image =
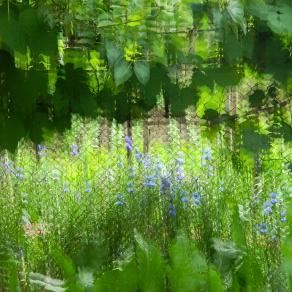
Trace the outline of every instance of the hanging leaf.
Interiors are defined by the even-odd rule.
[[[130,64],[123,60],[115,64],[114,69],[114,78],[116,86],[119,86],[127,81],[132,75],[132,71],[130,65]]]
[[[107,57],[110,65],[112,67],[121,60],[123,56],[123,52],[117,46],[113,45],[110,41],[106,41],[105,45]]]
[[[245,35],[247,31],[246,22],[244,15],[244,9],[243,5],[240,0],[231,0],[228,2],[227,9],[227,10],[229,14],[233,21],[239,25],[242,29]]]
[[[150,67],[148,62],[142,61],[136,61],[134,65],[134,70],[137,78],[141,83],[145,85],[149,80],[150,78]]]

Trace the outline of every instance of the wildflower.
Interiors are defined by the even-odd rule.
[[[177,171],[177,177],[176,175],[177,180],[181,181],[185,178],[185,174],[183,168],[181,167],[179,167]]]
[[[270,198],[272,199],[276,199],[278,195],[276,195],[278,194],[273,192],[271,193],[270,194]]]
[[[280,220],[282,223],[287,222],[286,213],[286,211],[282,211],[280,214],[281,217]]]
[[[171,217],[175,217],[176,215],[176,213],[175,208],[173,204],[170,204],[169,207],[169,216]]]
[[[200,194],[201,193],[196,192],[192,193],[192,197],[195,201],[196,200],[200,201],[202,199],[202,195]]]
[[[211,149],[212,148],[208,147],[204,149],[202,157],[203,160],[210,161],[212,158],[212,154]]]
[[[23,179],[24,177],[23,170],[24,172],[23,168],[19,167],[16,167],[16,171],[15,176],[20,179]]]
[[[155,181],[155,177],[153,175],[151,176],[146,176],[145,179],[145,186],[148,187],[155,187],[156,185]]]
[[[186,203],[190,200],[186,197],[184,196],[182,197],[181,198],[181,202]]]
[[[272,208],[270,207],[272,207],[272,203],[269,201],[265,202],[263,205],[263,209],[264,209],[263,211],[264,215],[268,215],[272,212]]]
[[[36,148],[37,148],[37,154],[40,156],[45,156],[45,150],[47,149],[46,146],[39,144],[38,144]]]
[[[272,199],[270,200],[271,204],[275,204],[279,202],[278,201],[277,199]]]
[[[133,143],[131,138],[129,136],[125,136],[125,144],[127,151],[132,151],[133,147]]]
[[[142,162],[143,156],[144,155],[136,150],[135,155],[135,157],[138,162]]]
[[[265,234],[268,233],[268,227],[267,223],[263,223],[259,224],[259,230],[261,234]]]
[[[115,205],[120,206],[126,205],[125,204],[124,199],[124,195],[122,194],[117,194],[116,199],[117,197],[117,202],[116,200]]]
[[[4,170],[9,173],[12,173],[13,171],[13,166],[12,162],[8,160],[9,161],[5,161],[3,164]]]
[[[71,147],[71,154],[72,156],[76,156],[79,155],[79,150],[78,145],[74,144],[72,144]]]
[[[63,191],[64,193],[68,193],[70,191],[69,186],[69,184],[68,183],[64,183],[63,187]]]
[[[178,165],[183,165],[185,161],[184,161],[183,157],[180,157],[176,158],[176,161]]]
[[[127,192],[130,193],[134,193],[133,184],[133,182],[131,181],[127,183],[128,189],[127,187]]]
[[[272,211],[271,207],[266,207],[268,208],[265,208],[263,212],[264,212],[264,215],[269,215]]]
[[[165,194],[168,189],[170,189],[171,185],[171,182],[170,177],[162,177],[161,180],[161,193],[164,194]]]
[[[280,221],[283,223],[287,222],[287,218],[285,217],[281,217]]]
[[[85,191],[86,193],[90,193],[92,189],[91,190],[91,185],[90,181],[86,181],[85,185],[86,183],[86,187]]]
[[[225,189],[224,185],[224,181],[220,181],[219,185],[220,183],[219,189],[220,191],[224,191]]]

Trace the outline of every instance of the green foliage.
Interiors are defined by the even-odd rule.
[[[199,253],[197,249],[193,243],[187,239],[185,235],[179,235],[176,240],[176,241],[170,248],[169,255],[170,253],[170,264],[168,268],[167,272],[171,286],[173,291],[197,291],[203,288],[206,284],[206,274],[208,270],[206,261]]]
[[[105,3],[92,0],[84,2],[76,1],[62,2],[42,1],[2,1],[0,5],[0,76],[1,88],[0,127],[4,137],[0,141],[0,147],[14,150],[18,141],[23,137],[29,136],[36,142],[41,141],[46,131],[63,131],[70,126],[71,115],[77,113],[89,117],[100,115],[123,122],[129,118],[138,119],[156,106],[161,90],[166,106],[166,115],[183,116],[188,106],[198,106],[199,116],[203,116],[201,107],[204,103],[204,111],[222,109],[222,101],[214,99],[211,106],[199,98],[200,87],[208,87],[212,91],[218,84],[224,90],[236,85],[241,92],[241,82],[244,78],[242,67],[249,66],[259,73],[259,81],[265,84],[267,74],[278,83],[277,87],[281,89],[276,96],[263,96],[262,88],[248,93],[250,106],[256,108],[264,105],[286,94],[286,86],[291,77],[291,14],[292,8],[289,0],[283,0],[274,2],[233,0],[227,1],[207,1],[199,2],[179,1],[169,2],[149,0],[141,2],[136,0]],[[282,115],[287,115],[287,107],[283,107]],[[248,147],[252,151],[262,146]],[[279,132],[286,139],[287,135],[282,133],[283,126]],[[219,118],[216,127],[225,119]],[[267,145],[268,141],[255,144]],[[11,126],[16,129],[12,133]],[[244,136],[251,136],[245,132]]]

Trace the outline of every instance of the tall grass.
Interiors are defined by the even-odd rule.
[[[275,142],[269,153],[262,155],[262,164],[256,194],[254,188],[252,164],[249,156],[241,155],[241,168],[233,163],[232,156],[218,139],[212,144],[193,127],[189,128],[190,141],[182,141],[176,123],[172,121],[169,128],[169,145],[162,144],[159,140],[152,142],[149,153],[143,153],[142,128],[139,124],[133,126],[133,139],[125,138],[123,127],[115,124],[112,128],[110,148],[99,145],[97,139],[100,127],[98,123],[86,123],[76,119],[74,129],[61,138],[53,138],[45,145],[39,145],[36,150],[26,142],[22,143],[14,155],[3,154],[1,163],[0,212],[0,285],[5,289],[27,291],[62,291],[67,287],[68,291],[267,291],[290,291],[290,251],[288,218],[291,190],[291,172],[284,162],[289,155],[289,148],[280,141]]]

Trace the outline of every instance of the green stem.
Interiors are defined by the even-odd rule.
[[[10,2],[11,1],[7,0],[7,8],[8,18],[8,22],[10,19]]]

